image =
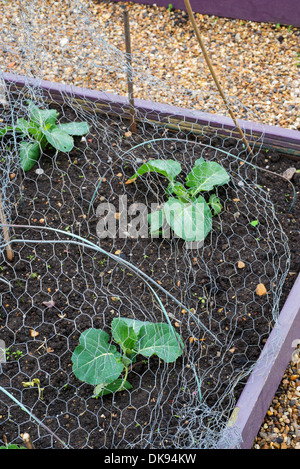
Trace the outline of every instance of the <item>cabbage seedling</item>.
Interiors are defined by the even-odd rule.
[[[35,105],[32,101],[28,101],[28,107],[29,119],[19,118],[14,126],[7,126],[0,129],[0,137],[8,134],[15,133],[17,137],[17,145],[22,169],[26,172],[32,169],[40,155],[47,146],[52,147],[61,152],[69,152],[73,149],[74,143],[73,136],[83,136],[89,132],[89,127],[87,122],[78,122],[60,123],[56,124],[58,113],[55,109],[41,109]]]
[[[209,161],[205,161],[202,157],[197,159],[191,171],[187,176],[185,185],[175,180],[182,169],[179,162],[172,160],[156,160],[150,161],[142,165],[138,170],[127,182],[128,184],[136,180],[136,178],[150,172],[159,173],[168,179],[169,183],[166,189],[166,194],[168,198],[162,209],[148,214],[148,221],[150,225],[150,233],[153,237],[158,235],[163,226],[164,222],[168,224],[177,236],[189,242],[196,241],[203,241],[212,228],[212,217],[222,211],[222,205],[219,198],[214,194],[210,195],[208,203],[201,193],[210,191],[217,187],[228,183],[230,179],[229,175],[221,165],[215,162]]]
[[[174,362],[183,352],[184,346],[181,338],[173,328],[165,323],[154,323],[124,318],[114,318],[111,327],[113,340],[118,344],[119,348],[109,342],[111,337],[103,330],[91,328],[83,332],[79,339],[79,344],[72,353],[73,371],[76,377],[84,382],[95,386],[93,396],[95,398],[119,391],[132,389],[132,385],[126,380],[131,367],[136,361],[137,354],[148,358],[155,355],[167,363]]]

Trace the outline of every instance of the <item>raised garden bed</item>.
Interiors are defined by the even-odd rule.
[[[69,156],[47,151],[39,162],[40,173],[28,172],[22,181],[23,190],[20,198],[20,179],[16,173],[12,179],[16,202],[12,219],[16,225],[38,225],[63,230],[65,236],[38,229],[15,229],[15,236],[25,241],[14,244],[15,258],[12,265],[3,260],[4,278],[13,284],[13,293],[0,283],[3,310],[1,337],[10,348],[11,353],[0,378],[0,385],[10,391],[50,429],[71,447],[116,448],[176,447],[180,448],[207,447],[228,444],[226,429],[228,422],[237,439],[230,438],[230,446],[250,447],[293,350],[292,345],[300,335],[298,279],[288,300],[288,295],[296,277],[287,273],[298,271],[296,244],[299,221],[292,216],[300,209],[297,198],[291,215],[289,211],[293,195],[286,181],[253,167],[253,162],[241,164],[244,151],[229,120],[219,116],[206,115],[146,102],[136,102],[140,124],[136,135],[129,135],[125,98],[43,82],[33,82],[9,75],[5,77],[14,99],[25,99],[34,85],[49,103],[49,107],[58,109],[64,122],[87,119],[92,127],[85,140],[77,138],[75,148]],[[91,327],[109,330],[112,320],[118,316],[165,322],[165,317],[147,286],[128,266],[84,246],[72,243],[71,232],[84,237],[98,245],[96,208],[102,200],[117,204],[121,196],[126,194],[128,204],[157,202],[157,189],[166,183],[157,177],[126,184],[141,162],[157,155],[177,159],[186,171],[200,157],[220,163],[231,175],[230,184],[217,190],[225,210],[213,221],[213,230],[201,250],[186,250],[181,239],[133,239],[121,237],[101,240],[100,248],[137,267],[154,281],[171,320],[186,345],[185,354],[174,363],[167,365],[154,358],[133,368],[130,374],[133,390],[93,400],[91,386],[80,382],[72,373],[71,356],[83,331]],[[297,158],[299,147],[298,132],[264,127],[268,149],[259,151],[254,164],[263,168],[268,160],[269,169],[279,174],[291,165],[290,156]],[[1,396],[2,431],[11,442],[29,427],[37,447],[60,447],[53,436],[30,422],[24,412],[7,397]],[[261,129],[258,124],[242,123],[257,145],[261,146]],[[36,389],[22,387],[22,383],[37,377],[44,389],[43,399],[38,399]],[[258,282],[266,286],[269,295],[259,297],[254,293]],[[288,159],[272,149],[272,135],[278,149],[289,148]],[[34,241],[66,238],[64,244],[39,243]],[[194,316],[187,314],[182,305],[188,305]],[[287,299],[276,328],[275,320]],[[195,368],[201,383],[200,390],[195,379]],[[99,184],[96,198],[92,201],[92,195]],[[271,205],[272,199],[276,205],[276,216]],[[245,265],[239,269],[237,261],[243,261]],[[245,399],[251,391],[252,403]],[[214,439],[206,440],[209,430]],[[217,405],[221,399],[223,412]],[[4,116],[9,124],[10,113]],[[259,220],[259,227],[250,223]]]

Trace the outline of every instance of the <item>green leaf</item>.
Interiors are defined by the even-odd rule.
[[[254,227],[258,226],[259,222],[258,220],[254,220],[249,223]]]
[[[14,130],[14,127],[10,126],[6,126],[6,127],[0,129],[0,137],[4,136],[5,135],[11,131]]]
[[[110,336],[104,331],[91,328],[82,333],[79,340],[80,345],[76,347],[72,355],[73,371],[76,377],[82,381],[89,384],[96,385],[100,384],[106,386],[116,380],[120,375],[124,368],[121,355],[117,350],[115,346],[108,343]]]
[[[0,449],[27,449],[26,447],[15,444],[9,444],[6,446],[0,446]]]
[[[146,324],[148,324],[148,322],[138,320],[129,318],[114,318],[117,320],[119,320],[126,324],[129,328],[133,328],[133,329],[137,336],[139,335],[139,332],[142,327]],[[116,320],[113,320],[113,321],[114,322]]]
[[[195,161],[194,166],[196,166],[203,163],[204,161],[205,163],[205,161],[203,157],[201,157]]]
[[[95,387],[93,395],[93,397],[99,397],[116,392],[120,392],[120,391],[132,389],[132,385],[126,380],[124,383],[122,379],[118,379],[113,382],[103,387],[101,384]]]
[[[38,142],[34,142],[34,143],[24,141],[19,143],[19,151],[21,164],[21,168],[26,172],[30,170],[35,164],[39,157],[40,153],[40,147]]]
[[[54,125],[56,121],[58,116],[58,112],[54,109],[48,109],[42,110],[31,101],[28,101],[28,105],[31,121],[41,127],[43,127],[47,125],[47,124]]]
[[[159,232],[160,228],[163,226],[164,220],[164,213],[163,208],[162,210],[158,210],[154,212],[148,214],[148,220],[150,227],[150,235],[152,236],[156,236]]]
[[[167,222],[177,236],[187,241],[203,241],[212,228],[212,214],[208,205],[203,197],[199,196],[195,202],[191,203],[185,203],[175,198],[170,198],[163,207]]]
[[[141,327],[139,334],[138,346],[137,353],[141,354],[146,357],[156,355],[167,363],[174,362],[183,353],[184,345],[181,338],[172,327],[165,323],[147,323]]]
[[[122,361],[125,367],[127,367],[132,364],[132,359],[126,356],[123,356],[122,359]],[[130,353],[130,357],[131,356],[134,354]]]
[[[82,136],[88,133],[89,131],[89,126],[87,122],[72,122],[68,123],[63,123],[58,125],[58,128],[62,130],[70,135],[77,136]]]
[[[222,211],[222,205],[219,198],[214,194],[213,193],[210,197],[209,201],[209,205],[210,205],[214,212],[214,215],[216,215]]]
[[[61,130],[57,127],[56,126],[53,130],[47,131],[43,130],[43,132],[48,142],[56,149],[63,152],[67,152],[71,151],[74,145],[74,141],[72,137],[68,134],[62,130]]]
[[[187,186],[193,188],[192,195],[196,195],[201,191],[208,191],[212,190],[215,186],[219,186],[228,183],[230,179],[229,175],[223,167],[216,162],[206,161],[199,159],[196,163],[191,172],[187,175],[186,182]]]
[[[120,345],[122,349],[125,353],[129,353],[133,350],[137,340],[137,334],[134,330],[133,325],[132,325],[121,318],[114,318],[112,322],[112,335],[114,340]]]
[[[27,136],[29,135],[29,129],[31,129],[32,125],[27,120],[23,118],[19,118],[16,123],[15,128],[16,131],[21,133]]]
[[[179,182],[170,182],[166,190],[166,193],[169,195],[174,194],[182,198],[183,201],[189,201],[190,197],[189,193],[188,192],[184,186]]]
[[[161,174],[171,181],[175,179],[177,175],[181,172],[181,166],[179,162],[172,160],[154,160],[146,163],[141,166],[131,179],[133,179],[146,173],[153,172]]]

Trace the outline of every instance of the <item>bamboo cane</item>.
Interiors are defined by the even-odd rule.
[[[194,29],[195,33],[203,54],[214,81],[228,111],[236,126],[246,147],[249,152],[253,156],[252,150],[244,134],[237,121],[237,119],[226,98],[215,72],[211,61],[208,55],[202,38],[198,27],[196,23],[192,9],[189,0],[184,0],[185,4],[189,17]]]
[[[126,53],[127,73],[127,77],[128,91],[130,108],[131,124],[130,129],[132,133],[136,133],[136,113],[134,105],[133,81],[132,65],[131,52],[131,45],[130,30],[129,15],[128,10],[124,9],[124,27],[125,39]]]
[[[3,229],[4,239],[6,243],[8,243],[6,247],[6,251],[8,260],[11,262],[13,261],[14,255],[12,249],[10,245],[10,238],[8,229],[5,215],[3,207],[1,193],[0,194],[0,216],[1,224],[3,225]]]

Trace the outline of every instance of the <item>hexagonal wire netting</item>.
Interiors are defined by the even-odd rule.
[[[1,306],[0,337],[5,349],[1,356],[0,393],[0,438],[18,444],[22,433],[29,432],[36,447],[47,448],[215,448],[222,436],[229,417],[278,315],[279,299],[289,263],[288,245],[267,192],[257,185],[257,169],[241,141],[207,126],[196,133],[191,130],[171,128],[153,120],[152,109],[139,118],[136,133],[130,132],[130,122],[122,117],[122,108],[116,111],[114,100],[103,109],[98,102],[80,98],[74,93],[44,91],[44,79],[126,96],[128,67],[125,54],[110,45],[105,36],[105,28],[94,19],[88,2],[15,1],[4,13],[1,45],[5,59],[2,63],[1,125],[8,132],[0,137],[2,218],[14,225],[8,229],[14,258],[7,261],[5,241],[2,236],[0,290]],[[213,217],[212,226],[203,243],[191,246],[166,228],[162,235],[150,236],[146,216],[155,204],[161,208],[166,201],[166,177],[156,173],[144,174],[131,184],[127,183],[141,165],[152,160],[176,160],[182,166],[178,181],[184,182],[186,176],[201,157],[206,161],[219,163],[230,175],[229,183],[214,189],[222,205],[222,211]],[[74,147],[65,153],[46,146],[32,169],[26,172],[20,168],[21,140],[32,143],[34,135],[17,129],[29,116],[28,100],[41,109],[56,109],[59,123],[88,122],[89,132],[74,137]],[[161,355],[138,354],[122,362],[120,376],[123,387],[108,394],[95,396],[95,384],[107,385],[100,371],[108,362],[98,362],[103,339],[113,355],[122,352],[111,324],[119,318],[135,319],[135,337],[144,330],[140,340],[150,340],[152,347],[166,347]],[[179,103],[181,97],[192,96],[200,110],[211,112],[219,101],[218,95],[178,88],[175,97],[172,80],[165,82],[148,73],[146,58],[133,56],[133,77],[135,97],[156,101]],[[94,343],[84,342],[93,365],[79,378],[74,367],[74,353],[84,332],[92,328],[97,336]],[[149,323],[165,323],[170,333],[166,341],[160,336],[153,343]],[[11,63],[18,63],[18,73],[24,77],[22,88],[15,78],[7,79]],[[229,99],[239,118],[250,114],[236,99]],[[166,360],[164,353],[169,353],[180,336],[182,341],[175,360]],[[258,296],[254,291],[258,284],[264,284],[269,294]],[[263,139],[263,134],[256,140],[255,155],[259,152]],[[97,375],[92,384],[88,379],[91,369]],[[133,329],[128,326],[127,331],[132,339]],[[46,19],[50,7],[52,21]],[[207,80],[207,70],[199,73]],[[160,326],[156,330],[159,336],[164,329]]]

